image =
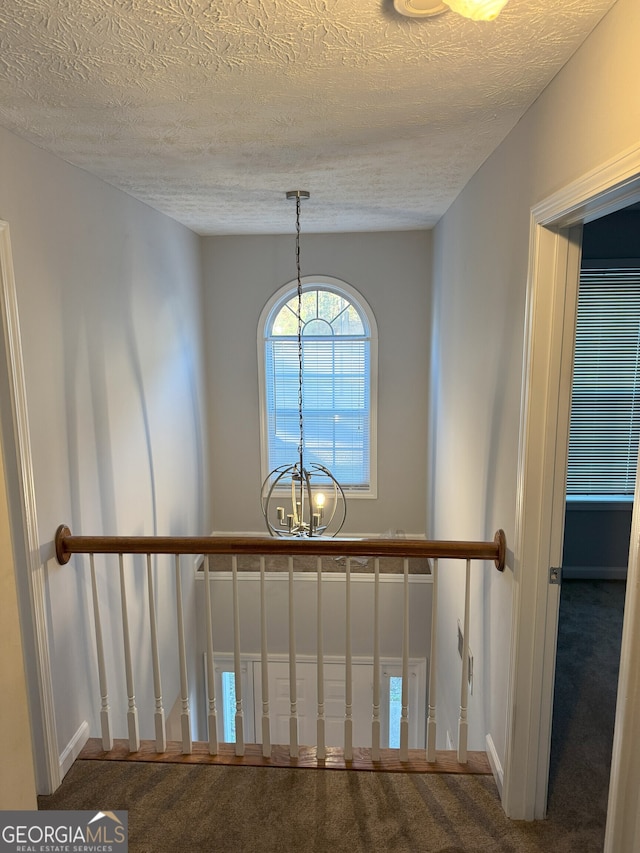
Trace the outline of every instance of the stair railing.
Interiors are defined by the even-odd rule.
[[[96,554],[118,554],[125,675],[128,702],[127,717],[129,748],[133,754],[141,748],[133,669],[124,556],[146,555],[150,634],[155,702],[154,716],[156,753],[164,753],[167,748],[165,712],[163,706],[160,660],[151,556],[162,554],[174,555],[180,685],[182,753],[188,755],[193,751],[180,560],[181,555],[203,555],[204,563],[207,660],[207,721],[209,754],[218,754],[219,742],[216,706],[210,577],[216,570],[209,559],[214,555],[230,555],[233,596],[234,670],[235,678],[235,755],[243,757],[245,749],[243,700],[242,691],[238,574],[247,568],[237,558],[242,555],[259,556],[262,682],[262,754],[266,760],[271,754],[266,627],[266,558],[275,555],[286,558],[289,581],[289,687],[290,694],[289,753],[292,760],[299,756],[296,683],[295,616],[293,604],[294,556],[316,557],[314,570],[317,575],[317,729],[316,758],[322,762],[327,754],[325,740],[322,615],[323,556],[344,559],[346,611],[344,761],[353,760],[351,620],[350,613],[352,558],[373,558],[374,607],[373,622],[374,648],[373,652],[372,735],[371,760],[380,761],[381,724],[380,713],[380,558],[400,558],[403,581],[402,685],[399,760],[405,763],[409,757],[409,576],[413,573],[412,560],[431,559],[432,599],[430,661],[437,660],[438,560],[466,560],[461,683],[457,759],[460,764],[467,763],[468,722],[470,586],[472,560],[492,561],[499,572],[505,568],[506,544],[504,532],[499,530],[492,541],[433,541],[401,538],[377,539],[318,539],[312,540],[251,537],[164,537],[74,536],[65,524],[56,531],[55,546],[58,563],[65,565],[73,554],[89,554],[101,707],[100,712],[102,747],[108,753],[113,747],[106,667],[94,558]],[[427,725],[425,758],[430,764],[436,761],[436,666],[429,666]]]

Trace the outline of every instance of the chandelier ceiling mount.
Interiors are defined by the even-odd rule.
[[[441,0],[394,0],[394,7],[398,13],[406,17],[419,18],[429,18],[437,16],[449,10],[475,21],[492,21],[499,15],[508,0],[446,0],[446,3]]]

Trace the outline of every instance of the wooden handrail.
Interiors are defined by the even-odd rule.
[[[82,553],[143,554],[235,554],[294,555],[348,557],[387,557],[468,559],[493,560],[496,568],[501,572],[505,569],[506,541],[504,530],[497,530],[493,542],[477,541],[435,541],[399,538],[351,539],[294,539],[237,536],[229,537],[182,537],[74,536],[66,525],[60,525],[55,536],[56,558],[61,565],[68,563],[72,554]]]

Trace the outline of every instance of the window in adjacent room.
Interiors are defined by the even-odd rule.
[[[389,723],[388,738],[389,748],[399,748],[401,738],[400,734],[402,707],[402,676],[391,676],[389,679]]]
[[[303,278],[302,319],[304,454],[306,463],[318,463],[329,469],[347,493],[376,496],[375,421],[376,412],[377,338],[374,316],[361,296],[347,284],[333,279]],[[273,468],[296,462],[299,437],[298,390],[297,282],[293,282],[275,294],[263,311],[258,332],[259,357],[261,365],[262,473],[264,479]]]
[[[571,411],[567,490],[568,496],[632,496],[634,492],[640,430],[640,264],[634,261],[632,266],[622,264],[614,268],[583,268],[581,272],[578,303]]]

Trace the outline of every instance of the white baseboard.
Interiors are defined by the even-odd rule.
[[[60,773],[61,780],[65,776],[80,753],[89,738],[90,732],[89,724],[85,720],[80,726],[59,757]]]
[[[610,566],[563,566],[562,571],[562,575],[564,579],[597,580],[625,580],[627,576],[627,566],[620,567]]]
[[[498,790],[501,800],[502,798],[504,773],[502,765],[499,758],[491,734],[486,734],[486,752],[489,762]]]

